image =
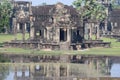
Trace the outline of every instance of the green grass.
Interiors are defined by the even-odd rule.
[[[8,40],[8,42],[15,39],[13,34],[0,34],[0,43],[7,42]],[[20,34],[17,34],[17,38],[18,40],[22,40],[22,34],[18,33]],[[27,40],[29,36],[29,34],[26,34],[25,37]]]
[[[74,54],[89,55],[103,55],[116,56],[120,56],[120,48],[92,48],[83,50],[75,51],[50,51],[36,50],[25,49],[17,48],[1,48],[0,51],[0,53],[13,54],[17,54],[32,55],[44,55],[42,54],[47,55],[55,55],[68,54],[66,55]]]
[[[101,39],[105,42],[111,42],[111,47],[113,48],[118,47],[116,48],[120,48],[120,42],[117,42],[117,40],[112,38],[111,39],[109,38],[103,38]]]

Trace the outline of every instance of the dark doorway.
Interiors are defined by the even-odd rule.
[[[23,24],[21,23],[19,23],[20,28],[19,28],[20,30],[21,32],[23,28]]]
[[[22,34],[23,33],[24,25],[23,23],[19,23],[19,30]]]
[[[67,39],[67,30],[62,28],[61,30],[60,28],[60,41],[66,41]]]

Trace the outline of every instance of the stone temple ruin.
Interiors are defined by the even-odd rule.
[[[14,1],[14,6],[12,19],[12,23],[13,31],[15,35],[15,40],[10,41],[12,42],[8,42],[7,41],[6,46],[31,48],[43,49],[60,50],[78,50],[82,48],[93,47],[110,47],[110,43],[108,42],[104,42],[101,40],[85,40],[84,37],[84,27],[80,24],[82,24],[80,18],[80,17],[76,9],[71,6],[68,6],[61,3],[58,3],[54,5],[33,6],[31,2],[23,1],[22,1],[16,1],[15,3]],[[17,40],[17,33],[18,33],[21,32],[22,34],[22,39],[24,40]],[[29,33],[29,38],[27,39],[25,38],[25,34],[28,33]]]

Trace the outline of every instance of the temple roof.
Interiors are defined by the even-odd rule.
[[[19,4],[23,4],[23,5],[28,3],[32,3],[28,1],[15,1],[15,3]]]
[[[56,5],[58,4],[54,5],[50,5],[38,6],[32,6],[32,12],[34,17],[35,15],[36,18],[34,24],[34,26],[47,25],[51,25],[51,23],[49,21],[49,17],[53,16],[52,15],[50,12],[50,10],[56,9]],[[76,9],[72,6],[70,6],[64,5],[64,8],[67,9],[67,13],[71,15],[71,18],[70,18],[74,25],[75,24],[75,26],[80,26],[80,20],[79,15]],[[45,19],[41,20],[40,17],[43,17],[41,16],[45,17]],[[38,15],[39,17],[38,19],[37,17]],[[54,15],[54,12],[53,13]],[[46,17],[47,17],[48,18],[46,18]],[[75,22],[76,23],[74,23],[74,22]]]
[[[56,7],[54,6],[56,5],[45,5],[43,6],[32,6],[32,9],[33,15],[49,15],[49,10]],[[69,6],[65,5],[64,7],[69,11],[70,11],[71,16],[72,15],[74,15],[78,14],[75,8],[72,7],[74,6]]]

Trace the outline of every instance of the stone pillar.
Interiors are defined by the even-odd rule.
[[[44,39],[46,39],[47,35],[46,31],[47,32],[44,28]]]
[[[70,35],[70,29],[67,29],[67,41],[70,42],[70,37],[71,33]]]
[[[111,23],[111,35],[112,33],[114,28],[113,23],[112,21]]]
[[[97,34],[97,39],[101,38],[100,37],[100,31],[99,33],[100,29],[99,31],[99,25],[97,23],[96,28],[97,28],[97,32],[96,36]]]
[[[47,40],[51,39],[50,38],[49,33],[49,28],[47,28]]]
[[[13,31],[14,35],[14,39],[17,40],[17,25],[16,18],[13,18],[13,29],[14,27]]]
[[[27,23],[25,23],[24,27],[25,25],[25,33],[27,30]]]
[[[89,23],[90,33],[89,34],[89,38],[92,39],[92,23]]]
[[[88,40],[88,23],[86,23],[84,29],[84,36],[85,40]]]
[[[20,25],[21,24],[17,23],[17,32],[21,31],[20,30]]]
[[[34,39],[34,33],[35,35],[34,28],[35,27],[30,27],[30,38],[33,39]]]
[[[60,42],[60,28],[57,28],[56,31],[56,41],[59,42]]]
[[[64,28],[64,41],[67,41],[67,30],[68,29]]]

